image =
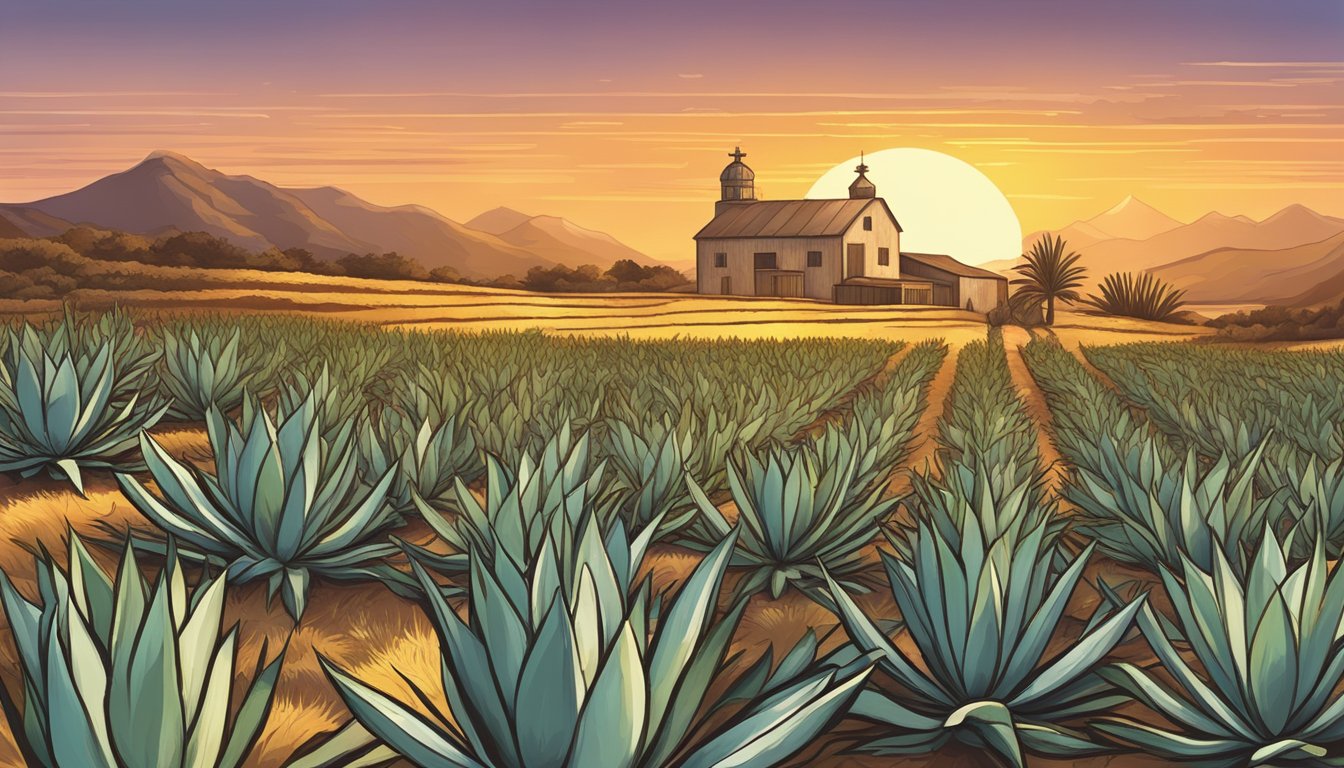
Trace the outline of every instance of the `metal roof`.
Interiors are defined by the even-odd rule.
[[[695,239],[824,237],[841,236],[865,209],[877,200],[900,232],[900,226],[883,199],[804,200],[759,201],[730,204],[695,235]]]
[[[981,278],[1003,280],[1007,281],[1007,278],[994,272],[962,263],[947,255],[904,252],[900,252],[901,258],[908,258],[925,265],[960,277]]]

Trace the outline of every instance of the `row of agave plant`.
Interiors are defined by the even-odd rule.
[[[1280,534],[1294,527],[1302,532],[1295,540],[1299,555],[1306,556],[1318,538],[1332,560],[1344,553],[1344,489],[1340,485],[1338,462],[1275,441],[1270,431],[1242,451],[1229,445],[1217,450],[1169,434],[1151,409],[1137,409],[1085,369],[1078,359],[1053,341],[1035,340],[1024,349],[1034,376],[1045,392],[1056,419],[1056,440],[1074,471],[1062,494],[1078,511],[1078,530],[1099,542],[1110,557],[1156,571],[1164,567],[1179,569],[1182,555],[1194,558],[1202,567],[1212,567],[1214,549],[1220,547],[1228,560],[1241,568],[1268,526]],[[1246,434],[1239,422],[1225,434]],[[1260,406],[1246,403],[1250,419]]]
[[[536,454],[526,452],[515,466],[487,453],[484,500],[472,493],[465,479],[427,446],[456,431],[418,432],[410,454],[429,462],[363,451],[326,375],[284,387],[271,408],[245,393],[237,421],[211,403],[206,413],[214,471],[177,461],[145,431],[139,439],[152,488],[130,473],[117,474],[124,496],[168,535],[160,540],[127,543],[116,581],[101,571],[72,532],[66,575],[44,553],[39,560],[39,600],[30,603],[5,578],[0,587],[24,662],[24,706],[5,697],[5,709],[28,761],[42,765],[239,765],[262,728],[281,661],[258,672],[240,711],[229,719],[236,629],[222,633],[222,585],[264,578],[297,618],[312,578],[380,580],[403,595],[423,598],[441,632],[451,713],[428,735],[409,725],[406,708],[331,667],[328,672],[358,720],[298,764],[373,765],[399,753],[422,765],[775,765],[802,749],[846,711],[873,665],[868,655],[852,652],[817,660],[818,639],[809,633],[777,666],[767,654],[721,694],[709,688],[731,663],[727,649],[750,593],[742,590],[726,615],[718,616],[718,594],[728,566],[777,572],[776,552],[800,568],[812,568],[815,557],[844,568],[853,552],[824,540],[830,523],[861,519],[869,537],[888,506],[882,484],[901,460],[922,404],[922,390],[944,357],[941,344],[916,346],[891,375],[860,393],[849,416],[813,441],[770,449],[764,461],[744,449],[728,471],[749,526],[725,529],[691,520],[711,506],[679,457],[684,438],[647,446],[627,431],[609,435],[629,474],[611,483],[586,434],[562,427]],[[636,576],[653,540],[697,526],[708,555],[674,598]],[[400,517],[398,486],[455,553],[437,555],[387,536]],[[461,589],[436,582],[431,571],[464,581],[473,619],[463,624],[443,600]],[[151,592],[136,563],[136,546],[162,554],[168,562]],[[185,559],[222,573],[188,595],[180,563]],[[455,504],[447,517],[420,492],[446,475]],[[819,488],[816,471],[833,458],[846,468]],[[779,497],[776,470],[808,498]],[[388,562],[400,553],[410,561],[410,574]],[[701,739],[711,717],[719,731]]]
[[[218,638],[213,664],[232,663],[232,646],[217,617],[195,622],[214,583],[266,577],[298,610],[310,576],[373,578],[423,600],[440,635],[447,709],[431,719],[328,663],[329,675],[355,719],[294,762],[293,766],[375,765],[400,755],[422,766],[541,766],[775,765],[794,756],[847,712],[883,732],[861,746],[879,754],[925,752],[955,737],[1021,765],[1024,751],[1081,756],[1119,743],[1205,764],[1327,764],[1344,734],[1344,708],[1330,699],[1343,667],[1344,577],[1329,574],[1320,546],[1296,558],[1293,533],[1267,532],[1235,566],[1217,545],[1207,569],[1181,552],[1179,567],[1163,571],[1177,614],[1160,617],[1140,599],[1106,601],[1064,652],[1049,653],[1093,547],[1072,558],[1059,546],[1058,520],[1043,493],[1038,456],[996,339],[966,349],[940,436],[943,466],[907,504],[913,523],[888,534],[896,552],[882,560],[917,660],[849,595],[864,587],[859,556],[894,503],[880,491],[892,468],[873,458],[904,453],[926,383],[944,354],[938,345],[920,345],[817,439],[759,452],[740,451],[726,469],[740,524],[730,528],[683,466],[683,484],[692,504],[659,505],[660,494],[631,494],[592,447],[603,435],[562,426],[542,447],[513,461],[487,454],[484,499],[454,476],[451,507],[438,507],[411,490],[411,504],[447,542],[452,554],[441,555],[387,538],[399,512],[347,516],[380,496],[387,511],[401,464],[365,476],[349,423],[332,417],[324,378],[282,391],[273,409],[245,400],[238,424],[213,408],[214,473],[177,463],[146,436],[144,451],[157,491],[123,474],[122,487],[138,508],[172,534],[153,603],[130,552],[115,585],[72,540],[68,577],[43,560],[50,582],[34,604],[3,583],[6,611],[27,636],[23,711],[7,699],[5,708],[34,765],[237,765],[258,731],[274,686],[264,667],[231,724],[216,711],[228,695],[203,701],[201,637]],[[793,585],[835,610],[851,642],[820,658],[817,637],[807,636],[777,665],[766,655],[727,682],[727,647],[751,589]],[[709,552],[678,593],[656,592],[638,566],[657,537],[699,546]],[[1102,663],[1136,622],[1184,697],[1149,670]],[[1160,711],[1178,732],[1097,716],[1132,697]],[[179,551],[224,571],[189,597],[177,583]],[[53,725],[69,728],[107,762],[76,761]],[[728,612],[716,612],[725,570],[748,569]],[[444,599],[464,593],[470,610],[463,621]],[[1203,664],[1193,670],[1175,649],[1189,645]],[[178,703],[160,703],[142,691],[175,691]],[[231,668],[220,666],[207,679],[232,681]],[[399,552],[410,572],[389,562]]]
[[[1033,375],[1045,392],[1054,417],[1056,441],[1072,468],[1061,495],[1077,510],[1071,525],[1113,558],[1156,572],[1174,612],[1167,617],[1146,604],[1137,613],[1137,624],[1165,675],[1126,662],[1101,669],[1100,676],[1166,720],[1164,726],[1122,717],[1102,718],[1092,725],[1100,734],[1168,759],[1211,766],[1272,765],[1344,765],[1344,620],[1344,571],[1330,562],[1339,558],[1338,544],[1327,538],[1329,509],[1318,506],[1302,516],[1278,494],[1256,491],[1257,449],[1238,461],[1225,454],[1202,460],[1192,448],[1184,454],[1055,341],[1037,338],[1024,349]],[[1098,586],[1111,610],[1125,604],[1118,588],[1101,581]]]
[[[882,365],[901,345],[862,341],[806,340],[791,342],[631,342],[619,339],[557,339],[531,333],[465,335],[390,331],[355,324],[288,318],[146,318],[136,324],[127,313],[116,311],[93,319],[67,314],[60,322],[14,329],[0,343],[0,470],[68,477],[82,492],[82,468],[139,469],[134,450],[137,434],[163,420],[206,421],[211,408],[235,415],[250,396],[267,403],[322,386],[323,407],[332,423],[352,423],[371,463],[412,451],[457,450],[465,471],[483,472],[482,451],[516,464],[524,453],[536,453],[563,423],[590,431],[623,430],[650,444],[676,432],[688,462],[711,493],[726,490],[725,456],[739,444],[755,449],[788,440],[818,413]]]
[[[1177,445],[1194,449],[1204,458],[1215,461],[1224,454],[1236,462],[1260,453],[1255,475],[1258,488],[1266,496],[1277,494],[1292,518],[1326,526],[1323,534],[1332,552],[1344,551],[1344,353],[1337,351],[1291,352],[1197,347],[1187,350],[1172,344],[1135,344],[1085,350],[1089,360],[1113,380],[1128,400],[1143,408],[1154,424]]]

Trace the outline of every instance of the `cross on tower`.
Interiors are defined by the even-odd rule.
[[[740,147],[735,147],[735,151],[733,153],[729,153],[730,157],[734,158],[735,161],[739,162],[747,155],[740,150]]]

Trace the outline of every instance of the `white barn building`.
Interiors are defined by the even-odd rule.
[[[988,271],[965,265],[948,256],[902,252],[900,248],[901,225],[866,175],[868,168],[861,163],[847,199],[762,201],[757,199],[753,171],[741,161],[745,155],[739,148],[720,176],[721,194],[713,219],[696,234],[698,290],[700,294],[805,298],[851,304],[930,304],[961,307],[984,313],[1007,300],[1007,279]]]

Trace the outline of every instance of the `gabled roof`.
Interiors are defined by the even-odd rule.
[[[695,235],[695,239],[821,237],[840,236],[851,226],[865,208],[877,201],[900,232],[900,225],[882,198],[864,199],[755,201],[730,204]]]
[[[1007,280],[1004,276],[982,268],[967,265],[947,255],[904,252],[900,252],[901,258],[907,258],[933,268],[961,277]]]

